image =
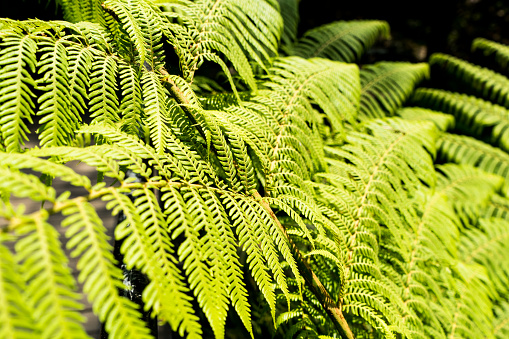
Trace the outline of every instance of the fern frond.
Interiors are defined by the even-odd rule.
[[[150,132],[151,139],[155,148],[159,154],[162,154],[166,147],[167,143],[167,134],[169,133],[168,118],[169,94],[157,76],[154,72],[144,72],[141,79],[141,84],[145,108],[145,113],[147,117],[147,122]]]
[[[502,300],[504,301],[498,307],[494,308],[494,314],[496,315],[493,323],[492,328],[491,334],[497,339],[502,339],[509,334],[509,306],[506,300]]]
[[[299,15],[299,6],[300,0],[278,0],[281,15],[283,19],[284,27],[283,31],[281,35],[281,48],[284,50],[292,46],[297,40],[297,31],[300,18]]]
[[[509,154],[499,149],[476,139],[466,136],[443,133],[439,139],[438,144],[438,159],[443,162],[453,162],[459,164],[464,164],[476,167],[486,172],[499,175],[504,178],[509,178]]]
[[[75,186],[82,187],[86,189],[91,189],[91,183],[88,177],[80,175],[68,167],[55,163],[51,161],[42,159],[24,154],[10,153],[6,153],[0,152],[0,164],[3,166],[7,166],[13,169],[31,169],[45,174],[49,176],[57,177],[61,180],[69,182]]]
[[[142,96],[142,91],[140,83],[141,81],[140,76],[136,69],[130,65],[125,63],[119,63],[120,88],[122,96],[119,109],[122,113],[122,117],[121,121],[122,125],[121,129],[131,134],[135,134],[141,124],[142,119],[145,117],[144,114]]]
[[[411,101],[413,104],[445,112],[454,115],[456,123],[455,128],[459,132],[480,138],[485,138],[487,142],[499,146],[505,150],[509,150],[509,135],[507,131],[509,124],[509,110],[505,108],[477,98],[463,94],[434,89],[426,89],[422,88],[415,91]]]
[[[402,106],[412,93],[416,85],[429,76],[429,68],[427,64],[422,63],[416,64],[397,62],[381,62],[376,64],[367,66],[362,69],[360,74],[361,84],[360,119],[373,118],[380,118],[393,115],[396,109]]]
[[[3,37],[0,46],[0,80],[2,83],[0,90],[0,126],[2,141],[8,152],[17,151],[23,145],[29,131],[24,120],[32,122],[32,116],[34,112],[35,105],[32,98],[34,97],[33,90],[36,84],[32,76],[36,69],[36,43],[29,35],[14,35]]]
[[[229,74],[223,62],[218,57],[219,53],[223,54],[233,65],[241,77],[251,89],[256,89],[252,69],[248,61],[248,57],[264,69],[271,56],[277,54],[277,48],[283,26],[283,21],[274,3],[264,0],[259,0],[248,2],[237,0],[223,0],[217,1],[201,0],[196,2],[186,1],[165,4],[168,12],[164,13],[171,18],[177,18],[182,21],[183,25],[172,24],[168,26],[168,33],[171,43],[175,46],[181,62],[180,66],[187,81],[192,82],[195,72],[206,59],[220,64],[223,69]]]
[[[465,165],[446,164],[437,167],[437,170],[440,174],[437,179],[436,191],[444,193],[455,208],[456,212],[463,222],[468,225],[472,220],[474,223],[480,214],[480,209],[486,206],[495,192],[499,191],[503,183],[503,179],[496,175],[490,174],[476,168]]]
[[[16,242],[17,260],[22,263],[21,270],[26,287],[25,293],[29,307],[33,309],[34,319],[41,332],[40,338],[89,338],[82,326],[84,319],[78,312],[84,308],[79,301],[80,297],[76,290],[76,284],[67,265],[67,260],[58,238],[59,234],[54,227],[46,222],[47,214],[43,213],[25,221],[16,232],[23,237]]]
[[[89,103],[90,117],[95,118],[94,122],[103,122],[107,124],[115,124],[119,119],[118,113],[119,109],[119,101],[116,93],[118,89],[117,83],[118,71],[118,62],[115,57],[107,55],[105,56],[96,56],[94,61],[92,62],[91,79],[89,93],[90,100]]]
[[[188,290],[181,278],[181,274],[172,255],[173,251],[169,236],[165,228],[154,226],[147,230],[143,226],[141,219],[132,201],[118,190],[112,188],[102,199],[108,201],[107,208],[112,209],[113,214],[117,214],[121,210],[126,218],[116,226],[115,235],[117,239],[123,239],[124,244],[121,250],[124,254],[127,266],[138,268],[149,277],[151,281],[144,291],[142,296],[147,308],[151,308],[164,321],[168,321],[174,331],[178,331],[182,335],[187,332],[189,338],[200,338],[202,331],[189,299],[186,294]]]
[[[434,53],[429,60],[430,66],[432,70],[432,74],[436,73],[436,77],[443,77],[445,86],[453,90],[459,90],[485,99],[505,107],[509,108],[509,94],[505,89],[509,84],[509,79],[498,73],[467,62],[458,58],[448,55],[440,53]],[[447,84],[454,80],[454,84]]]
[[[390,36],[388,23],[384,21],[339,21],[327,24],[307,31],[291,49],[291,53],[296,56],[307,58],[320,57],[343,62],[353,62],[358,61],[365,52],[380,38],[387,38]]]
[[[453,116],[445,113],[418,107],[405,107],[397,110],[395,114],[400,117],[407,120],[424,120],[433,122],[440,131],[446,131],[455,127],[455,120]]]
[[[23,294],[26,287],[20,274],[20,268],[17,264],[14,255],[4,244],[8,238],[3,235],[0,247],[0,314],[2,321],[0,325],[0,335],[2,338],[23,339],[28,339],[34,336],[40,337],[41,334],[35,325],[33,317],[33,311],[27,305]]]
[[[56,193],[52,187],[48,187],[41,182],[38,177],[31,174],[26,174],[15,170],[11,170],[0,163],[0,174],[5,180],[0,181],[0,191],[3,193],[9,193],[21,198],[30,198],[36,201],[46,201],[53,202],[55,201]]]
[[[507,287],[509,280],[509,264],[501,258],[507,258],[508,252],[506,245],[509,234],[509,225],[507,220],[499,219],[479,219],[478,229],[472,229],[463,234],[459,247],[460,257],[465,264],[477,263],[486,269],[491,284],[494,288],[493,293],[498,293],[498,298],[503,297],[507,292]]]
[[[501,69],[507,70],[507,68],[509,61],[509,46],[482,38],[475,38],[472,43],[472,52],[479,51],[486,57],[492,57]]]
[[[139,338],[152,338],[149,330],[142,320],[136,304],[126,298],[121,297],[118,293],[118,289],[123,288],[121,270],[115,266],[111,246],[108,242],[106,230],[92,205],[83,199],[76,199],[62,206],[62,214],[67,216],[62,222],[63,226],[67,228],[65,235],[69,239],[67,247],[72,250],[71,257],[79,257],[77,267],[79,271],[78,280],[84,284],[83,289],[92,303],[93,311],[105,325],[106,331],[113,337],[135,336]]]

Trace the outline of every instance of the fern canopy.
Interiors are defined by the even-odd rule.
[[[59,1],[66,21],[0,20],[0,197],[0,338],[90,338],[82,312],[87,299],[109,338],[154,338],[147,320],[153,318],[170,327],[175,337],[224,339],[237,330],[243,337],[330,338],[503,338],[507,335],[509,266],[508,255],[509,204],[507,184],[509,169],[506,98],[507,79],[497,73],[439,53],[427,63],[385,62],[360,66],[354,63],[381,38],[389,38],[389,25],[381,20],[336,22],[313,29],[298,38],[298,0],[73,1]],[[457,84],[472,84],[467,94],[417,87],[431,76],[431,84],[445,77]],[[121,296],[118,290],[136,290],[126,272],[138,272],[148,283],[138,291],[140,303]],[[504,57],[505,46],[477,39],[473,47]],[[96,180],[71,166],[75,160],[89,167]],[[111,233],[100,212],[119,219]],[[74,188],[61,190],[62,182]]]

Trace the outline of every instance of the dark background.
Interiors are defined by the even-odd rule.
[[[373,1],[351,0],[347,1],[335,0],[301,0],[300,6],[301,18],[299,29],[299,36],[311,28],[337,20],[374,19],[387,20],[391,27],[392,39],[378,44],[366,57],[366,62],[381,60],[425,61],[432,52],[448,53],[469,60],[470,44],[475,37],[482,37],[509,45],[509,1],[495,0],[431,0],[405,1],[383,0]],[[56,8],[54,0],[0,0],[0,16],[15,19],[37,18],[45,20],[62,20],[61,12]]]

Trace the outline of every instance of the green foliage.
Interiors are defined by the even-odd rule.
[[[225,338],[234,330],[246,337],[329,338],[502,338],[507,335],[509,269],[507,240],[509,226],[507,112],[503,97],[508,88],[503,76],[439,53],[432,57],[431,83],[445,75],[458,83],[475,81],[472,96],[435,89],[414,89],[430,76],[428,64],[385,62],[360,67],[353,63],[380,38],[388,37],[389,25],[381,21],[338,22],[316,28],[297,38],[298,0],[97,1],[59,1],[66,21],[53,22],[0,20],[0,229],[0,337],[5,338],[86,338],[80,293],[84,293],[111,338],[152,338],[142,312],[170,325],[176,336]],[[117,292],[124,288],[121,265],[141,272],[149,282],[141,293],[144,309]],[[111,241],[96,208],[101,205],[120,220],[114,231],[124,262],[116,262]],[[67,162],[78,160],[97,171],[98,183],[76,172]],[[53,178],[78,188],[73,193],[56,190]],[[77,282],[71,273],[70,259],[76,259]],[[505,47],[491,43],[490,51],[503,53]],[[26,211],[25,201],[37,202],[35,210]],[[477,41],[474,45],[482,49],[489,44]]]

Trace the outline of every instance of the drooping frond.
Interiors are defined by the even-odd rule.
[[[299,15],[299,6],[300,0],[278,0],[281,15],[283,19],[284,27],[283,31],[281,35],[281,39],[282,49],[290,48],[297,40],[297,31],[300,18]]]
[[[362,88],[359,119],[380,118],[393,115],[396,109],[402,106],[409,97],[418,83],[429,76],[429,68],[427,64],[422,63],[416,64],[397,62],[381,62],[376,64],[363,67],[360,74]]]
[[[321,57],[344,62],[353,62],[358,61],[365,52],[380,38],[388,38],[390,34],[389,29],[389,25],[384,21],[376,21],[339,21],[328,24],[309,30],[291,49],[291,54],[305,58]]]
[[[486,57],[490,57],[493,58],[500,68],[506,70],[509,62],[509,46],[482,38],[475,38],[472,43],[472,52],[479,51]]]
[[[67,216],[62,223],[66,230],[66,237],[69,238],[68,247],[72,250],[71,257],[79,257],[77,266],[79,273],[78,280],[84,284],[83,289],[92,304],[94,311],[105,325],[106,330],[113,337],[135,336],[139,338],[152,338],[149,330],[142,320],[136,304],[118,294],[118,289],[123,287],[121,269],[115,266],[111,245],[108,242],[108,236],[101,220],[92,205],[83,199],[77,199],[62,206],[62,214]],[[105,305],[110,305],[106,309]]]
[[[207,0],[193,1],[184,0],[177,2],[161,2],[166,10],[165,14],[170,20],[177,19],[182,25],[172,23],[167,28],[167,33],[179,56],[181,68],[185,79],[191,82],[195,72],[205,60],[218,63],[229,76],[226,64],[219,58],[219,54],[224,55],[233,65],[240,76],[252,90],[256,88],[252,68],[248,60],[251,59],[264,69],[271,56],[277,54],[277,48],[283,26],[283,21],[277,8],[277,4],[272,1],[260,0],[253,1],[233,0],[221,0],[217,1]]]
[[[455,117],[455,129],[459,132],[482,139],[505,150],[509,150],[509,110],[505,108],[472,96],[435,89],[421,88],[416,90],[411,100],[412,104],[421,106],[451,114]]]
[[[500,190],[504,180],[499,176],[488,173],[476,168],[466,165],[446,164],[436,167],[439,173],[436,187],[436,191],[444,193],[453,205],[458,215],[465,224],[475,223],[477,219],[480,215],[480,211],[489,203],[491,198],[496,192]]]
[[[17,232],[22,238],[16,242],[17,260],[22,263],[21,272],[26,288],[24,292],[28,305],[33,311],[33,315],[36,325],[41,332],[40,338],[89,338],[82,326],[84,318],[78,313],[83,307],[79,301],[80,297],[76,290],[76,284],[67,265],[67,260],[58,238],[59,234],[52,225],[46,222],[47,213],[41,213],[31,218],[27,218]]]
[[[396,111],[396,115],[404,119],[409,120],[424,120],[433,122],[439,130],[444,131],[454,128],[455,123],[455,119],[452,115],[441,112],[435,111],[428,109],[417,107],[404,107]]]
[[[509,179],[509,154],[499,149],[489,145],[471,137],[445,133],[439,138],[438,147],[438,160],[441,162],[453,162],[459,164],[465,164],[479,168],[484,171],[499,175],[505,179]]]
[[[335,226],[333,231],[345,237],[345,244],[336,255],[340,261],[345,261],[345,283],[340,284],[344,292],[339,293],[346,313],[363,317],[366,321],[389,337],[394,336],[393,331],[405,331],[400,319],[406,312],[401,295],[394,286],[394,282],[382,279],[384,269],[380,261],[379,252],[383,246],[393,246],[401,255],[408,254],[407,230],[415,227],[408,222],[416,217],[411,209],[399,210],[398,205],[411,205],[410,199],[422,181],[432,184],[433,175],[430,171],[431,159],[429,152],[434,152],[436,130],[430,122],[410,122],[399,119],[385,120],[375,120],[367,125],[368,133],[348,133],[347,144],[340,148],[325,148],[331,157],[328,161],[330,174],[318,174],[315,186],[323,213],[327,215]],[[379,236],[388,233],[384,238],[392,245],[379,243]],[[415,152],[401,152],[408,147]],[[410,155],[416,158],[403,160]]]
[[[5,338],[21,339],[24,338],[28,339],[34,336],[40,337],[39,329],[35,325],[33,317],[33,312],[26,303],[23,293],[26,288],[20,273],[20,268],[16,262],[14,255],[6,246],[7,237],[2,236],[2,242],[0,245],[0,254],[1,258],[0,263],[0,313],[2,320],[0,327],[0,337]]]
[[[429,61],[433,76],[437,79],[442,78],[441,85],[451,90],[460,91],[483,98],[495,103],[509,108],[509,93],[505,90],[509,85],[509,79],[498,73],[467,62],[449,55],[439,53],[435,53],[430,57]]]
[[[35,85],[32,74],[36,71],[36,43],[30,36],[16,35],[3,37],[0,47],[0,80],[2,84],[0,91],[0,127],[3,144],[7,151],[17,151],[27,138],[28,129],[25,121],[32,122],[32,116],[34,113],[34,96],[33,92]]]
[[[492,219],[479,219],[478,224],[478,228],[472,229],[463,234],[459,247],[459,256],[466,265],[474,263],[480,265],[485,269],[490,280],[489,284],[493,287],[490,292],[498,298],[505,296],[508,292],[509,274],[509,262],[503,259],[507,257],[509,250],[506,245],[509,235],[509,221],[498,218]]]

